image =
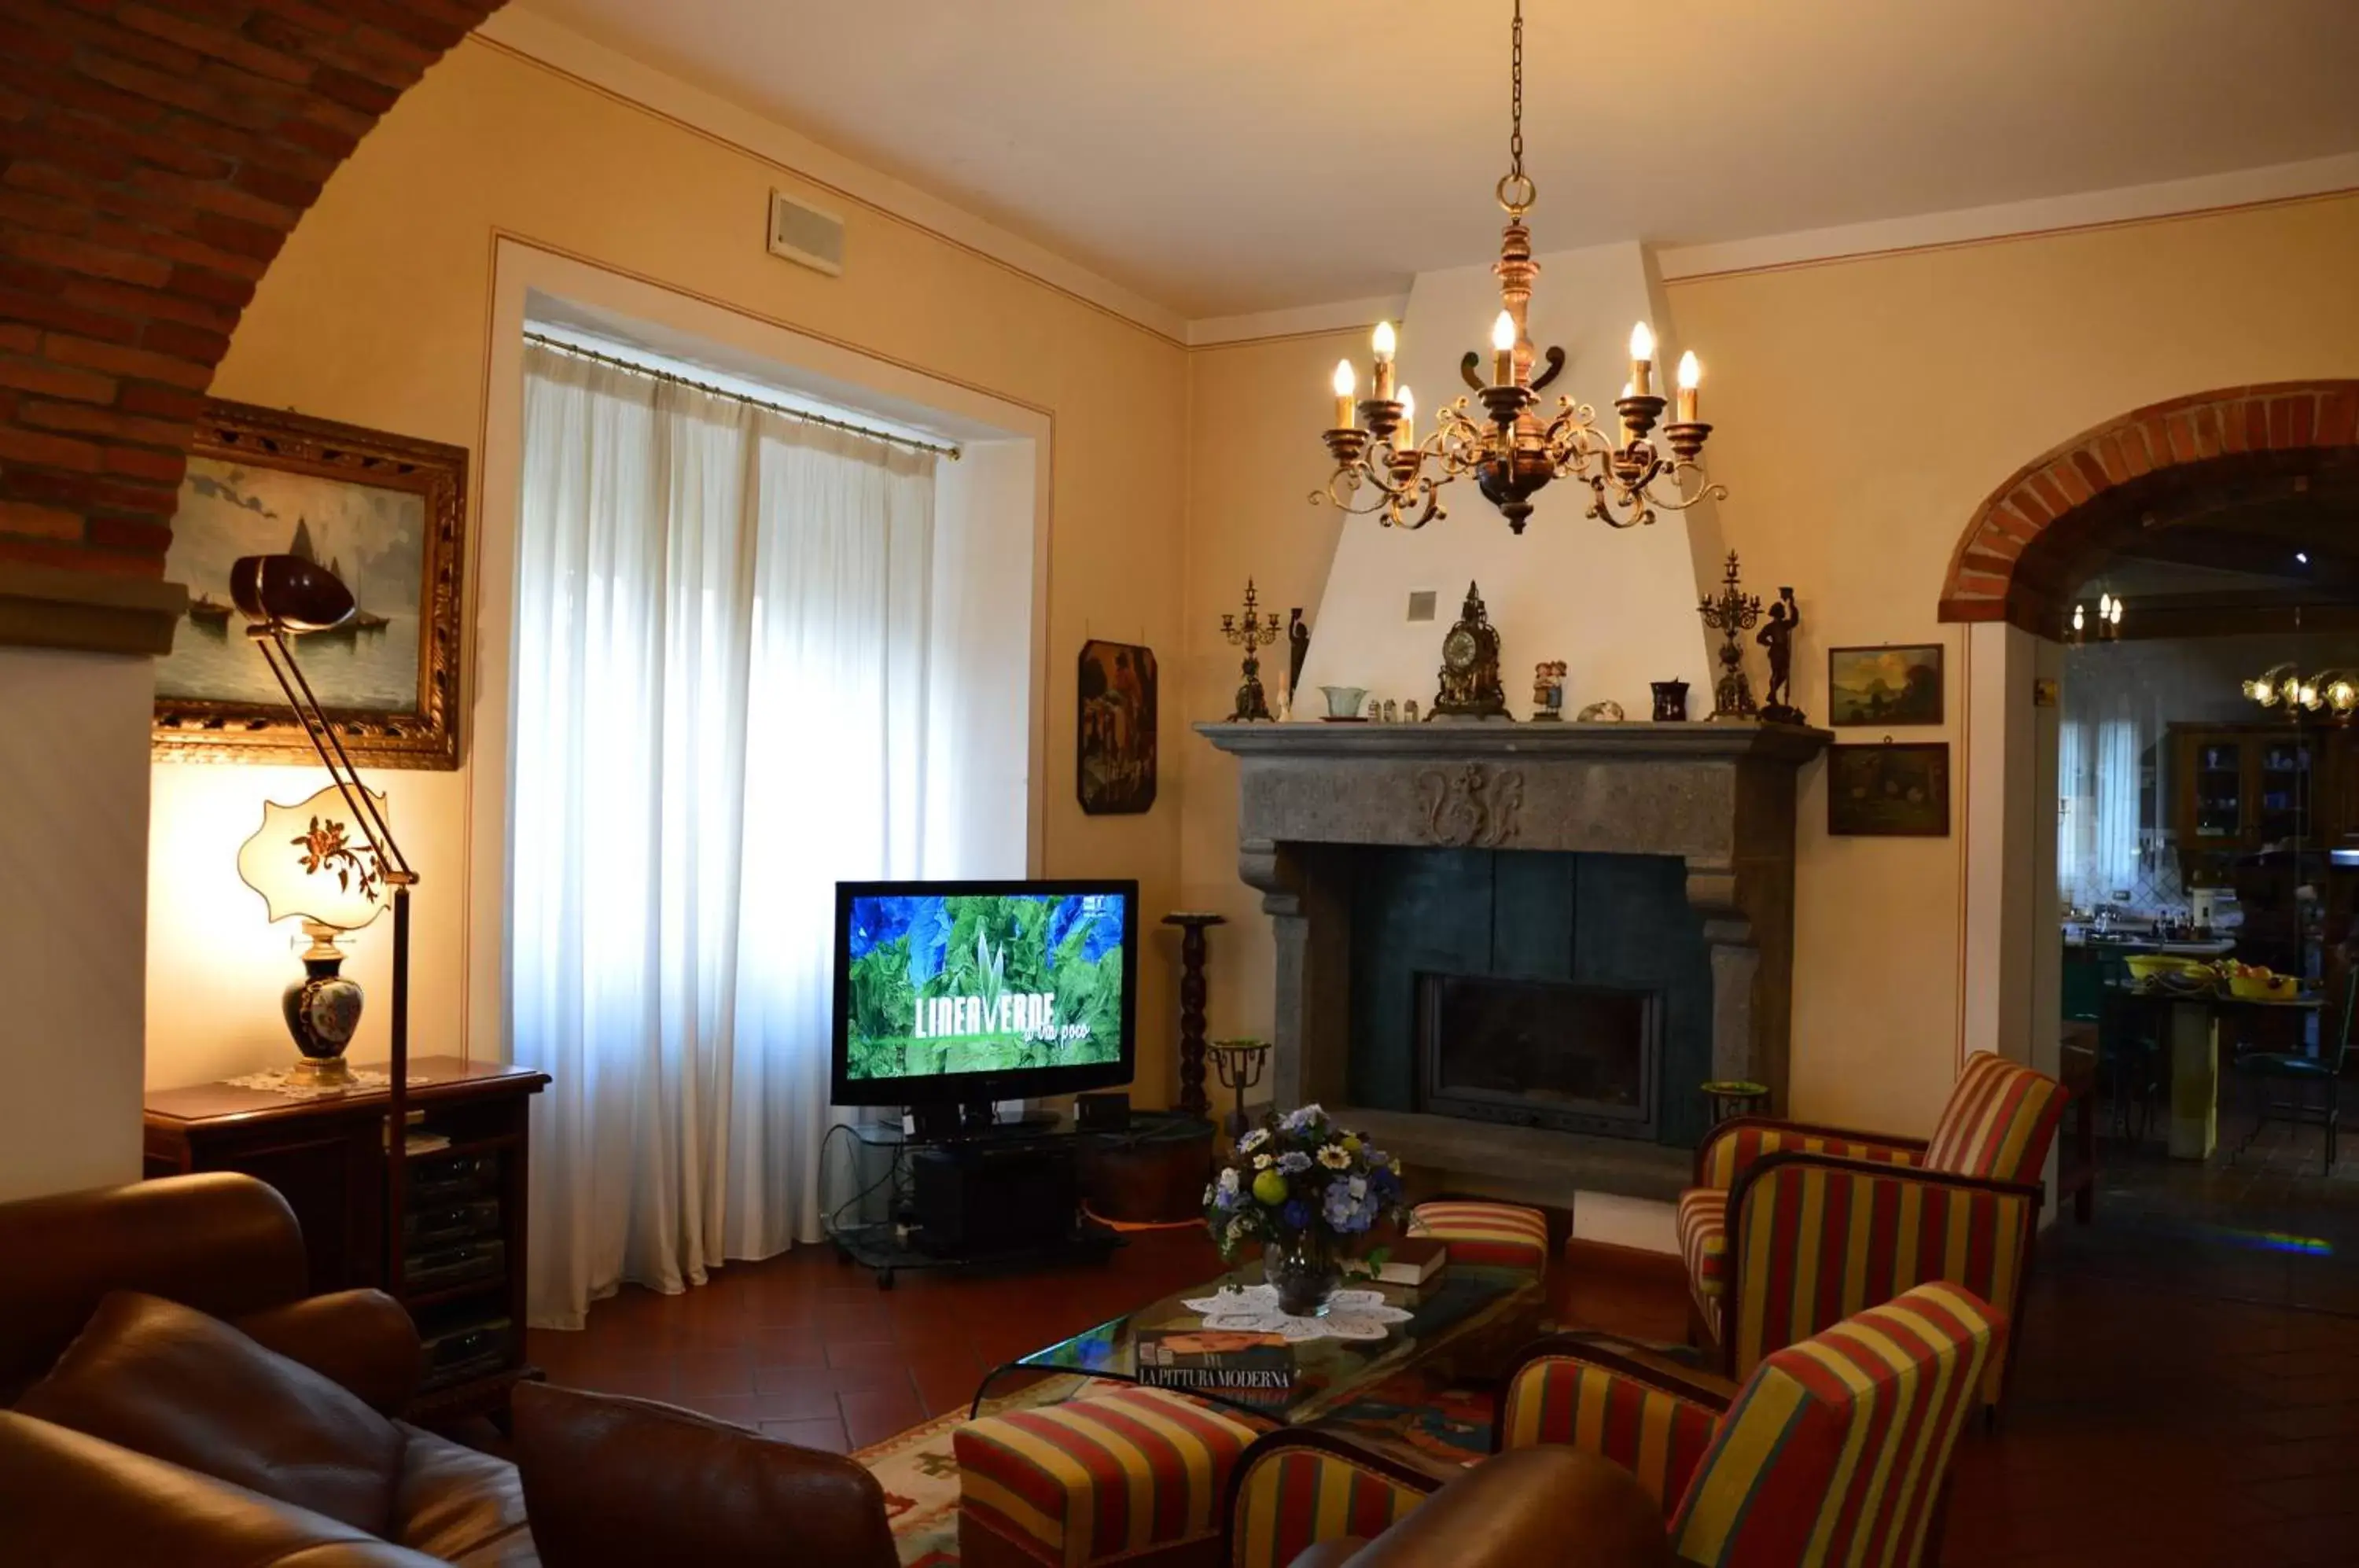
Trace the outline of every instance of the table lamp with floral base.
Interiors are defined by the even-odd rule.
[[[293,1073],[296,1081],[322,1088],[351,1084],[354,1077],[343,1056],[362,1016],[363,987],[340,973],[345,954],[335,943],[341,934],[365,927],[386,911],[387,892],[377,854],[353,822],[342,791],[332,783],[296,806],[266,801],[262,827],[239,849],[239,876],[266,901],[271,921],[298,918],[311,944],[300,954],[306,975],[289,984],[282,996],[283,1017],[301,1057]],[[384,796],[368,790],[369,802],[381,820],[387,812]]]

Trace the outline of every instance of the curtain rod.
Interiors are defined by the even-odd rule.
[[[688,376],[603,354],[560,339],[528,331],[523,334],[527,343],[660,381],[694,389],[723,399],[756,408],[789,418],[857,435],[886,444],[935,453],[955,462],[961,458],[961,448],[889,432],[780,404],[702,382]]]

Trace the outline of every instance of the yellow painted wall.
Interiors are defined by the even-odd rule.
[[[1186,355],[1177,344],[840,193],[815,191],[778,166],[474,38],[428,74],[339,170],[260,288],[214,383],[217,395],[477,448],[484,424],[494,238],[503,233],[1051,414],[1055,425],[1047,670],[1044,871],[1137,876],[1150,919],[1175,904],[1180,827],[1176,789],[1147,816],[1084,819],[1072,796],[1074,659],[1085,628],[1176,650],[1180,627]],[[317,785],[306,771],[158,764],[154,779],[147,1082],[165,1086],[273,1064],[289,1054],[276,996],[295,964],[283,931],[266,926],[232,866],[266,793],[294,800]],[[458,1050],[465,985],[466,775],[375,774],[391,791],[397,827],[419,867],[414,1050]],[[767,193],[774,185],[847,214],[847,273],[832,279],[769,256],[762,247]],[[1172,1086],[1170,949],[1142,944],[1140,1099],[1160,1104]],[[353,1057],[382,1057],[387,936],[370,931],[351,969],[377,997]],[[1166,701],[1163,756],[1178,758],[1185,705]],[[471,766],[500,737],[467,735]],[[471,1040],[474,1055],[497,1054],[499,1041]]]
[[[1366,329],[1353,330],[1201,349],[1189,355],[1190,430],[1184,675],[1167,674],[1167,689],[1183,693],[1188,723],[1223,719],[1234,710],[1242,655],[1219,632],[1220,615],[1239,613],[1248,578],[1281,627],[1281,639],[1264,651],[1262,675],[1275,705],[1288,663],[1283,631],[1288,609],[1300,606],[1314,622],[1341,528],[1339,513],[1307,501],[1331,467],[1315,433],[1332,417],[1329,378],[1338,358],[1366,356]],[[1275,954],[1258,894],[1237,878],[1237,760],[1189,732],[1180,742],[1182,895],[1190,908],[1220,911],[1233,923],[1211,932],[1208,1028],[1212,1038],[1269,1034]]]
[[[1710,345],[1713,470],[1733,490],[1721,521],[1754,586],[1795,583],[1810,622],[1797,674],[1800,705],[1824,715],[1827,647],[1940,639],[1950,648],[1947,725],[1895,736],[1952,742],[1955,822],[1965,820],[1964,628],[1939,625],[1935,610],[1956,539],[1983,497],[2024,462],[2081,430],[2148,402],[2214,387],[2359,372],[2359,200],[2346,198],[1672,285],[1670,303],[1687,340]],[[1821,768],[1812,768],[1801,796],[1792,1091],[1796,1110],[1810,1117],[1905,1127],[1929,1126],[1948,1089],[1960,1036],[1961,890],[1968,857],[2029,853],[2026,846],[1949,840],[1828,839]]]
[[[1720,521],[1755,590],[1795,584],[1808,621],[1797,670],[1799,703],[1824,715],[1826,648],[1840,644],[1940,641],[1949,647],[1948,724],[1896,736],[1951,742],[1958,833],[1940,840],[1828,839],[1821,766],[1806,772],[1800,809],[1792,1093],[1799,1115],[1901,1129],[1929,1127],[1951,1082],[1961,1039],[1962,868],[1969,857],[2024,851],[1966,838],[1966,637],[1935,618],[1942,580],[1960,531],[1985,494],[2025,461],[2082,430],[2144,403],[2235,383],[2359,374],[2359,199],[2345,198],[1672,284],[1669,301],[1680,340],[1705,347],[1713,474],[1731,486]],[[1300,499],[1319,479],[1325,374],[1338,356],[1365,357],[1361,332],[1205,351],[1191,354],[1188,610],[1190,719],[1224,715],[1234,665],[1210,629],[1252,572],[1276,604],[1316,604],[1335,527]],[[1192,736],[1186,746],[1182,885],[1190,900],[1246,920],[1215,936],[1214,1032],[1268,1029],[1270,943],[1253,900],[1234,880],[1234,768]]]

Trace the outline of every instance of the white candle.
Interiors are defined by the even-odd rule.
[[[1332,379],[1332,386],[1336,399],[1335,430],[1353,428],[1356,421],[1353,403],[1354,374],[1348,359],[1338,362]]]
[[[1701,376],[1700,363],[1692,351],[1682,354],[1678,368],[1677,418],[1680,422],[1693,423],[1698,421],[1699,390]]]
[[[1632,363],[1631,382],[1635,396],[1651,396],[1651,375],[1655,341],[1648,324],[1641,321],[1635,324],[1630,335],[1629,349]]]
[[[1514,353],[1516,337],[1516,325],[1510,313],[1503,310],[1495,321],[1491,340],[1495,350],[1495,385],[1503,387],[1514,384],[1516,380]]]

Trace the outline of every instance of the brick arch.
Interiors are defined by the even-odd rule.
[[[1938,613],[1942,622],[2006,620],[2043,636],[2060,632],[2062,603],[2078,584],[2078,572],[2109,550],[2111,539],[2179,496],[2359,463],[2359,379],[2261,384],[2209,391],[2143,407],[2075,436],[2018,469],[1986,497],[1962,531],[1945,582]]]
[[[500,0],[18,0],[0,5],[0,602],[63,573],[160,581],[190,426],[255,285],[332,171],[409,86],[500,4]]]

